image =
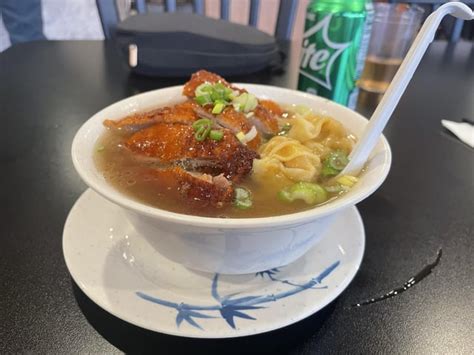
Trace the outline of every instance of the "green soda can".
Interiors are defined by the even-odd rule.
[[[356,83],[362,72],[367,52],[374,11],[372,0],[312,0],[307,7],[305,26],[299,71],[298,90],[307,92],[327,98],[353,109],[356,105],[358,90]]]

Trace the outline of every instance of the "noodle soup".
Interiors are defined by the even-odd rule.
[[[223,78],[211,73],[200,71],[184,86],[183,94],[188,98],[179,104],[129,116],[117,121],[104,121],[107,130],[97,142],[94,159],[97,166],[109,183],[124,194],[150,206],[184,214],[225,218],[263,217],[288,214],[309,209],[337,198],[358,181],[356,177],[338,175],[348,162],[348,158],[356,139],[334,118],[317,115],[306,107],[260,99],[226,82]]]

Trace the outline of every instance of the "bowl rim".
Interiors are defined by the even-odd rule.
[[[392,155],[389,143],[383,134],[380,137],[383,147],[384,156],[383,157],[382,170],[375,183],[349,197],[339,198],[322,205],[304,211],[288,214],[266,217],[242,218],[228,218],[204,217],[173,212],[147,205],[131,198],[116,190],[103,191],[94,177],[87,173],[79,158],[78,147],[84,133],[95,117],[114,106],[123,105],[127,102],[142,96],[153,95],[165,90],[175,90],[184,86],[178,85],[145,92],[125,98],[109,105],[96,113],[83,123],[74,136],[71,148],[71,154],[74,167],[81,178],[88,186],[108,200],[128,210],[165,222],[190,226],[229,229],[243,229],[277,227],[304,224],[319,218],[324,217],[356,204],[370,195],[382,185],[390,170],[392,159]],[[268,85],[245,83],[232,83],[239,86],[257,87],[263,90],[267,88],[276,89],[292,95],[297,95],[311,99],[317,98],[328,101],[331,105],[335,105],[363,120],[368,121],[364,116],[344,106],[322,97],[295,90]]]

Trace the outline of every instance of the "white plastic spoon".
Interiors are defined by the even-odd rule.
[[[469,7],[462,3],[458,2],[448,2],[429,15],[420,30],[411,47],[392,81],[373,114],[363,134],[350,155],[350,160],[348,164],[341,173],[341,175],[357,175],[363,168],[370,154],[377,143],[380,136],[406,88],[429,45],[434,40],[434,35],[442,19],[449,14],[455,17],[465,20],[470,20],[474,19],[473,11]]]

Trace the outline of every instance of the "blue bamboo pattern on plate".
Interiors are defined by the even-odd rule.
[[[211,287],[211,294],[216,303],[212,305],[195,305],[183,303],[178,303],[161,299],[139,291],[135,294],[143,299],[162,306],[175,309],[177,311],[176,322],[178,328],[184,320],[192,326],[203,330],[200,324],[197,323],[196,319],[223,318],[229,326],[235,329],[235,318],[240,318],[252,320],[257,319],[249,314],[251,311],[266,308],[263,304],[277,301],[281,299],[289,297],[309,289],[326,289],[327,286],[322,285],[322,281],[327,277],[340,265],[340,261],[336,261],[320,273],[320,274],[301,284],[293,283],[288,280],[278,278],[278,274],[281,269],[276,268],[261,272],[256,273],[255,276],[265,277],[274,282],[279,282],[291,286],[290,289],[275,294],[243,296],[239,297],[239,293],[235,293],[223,296],[218,293],[219,274],[214,275]]]

